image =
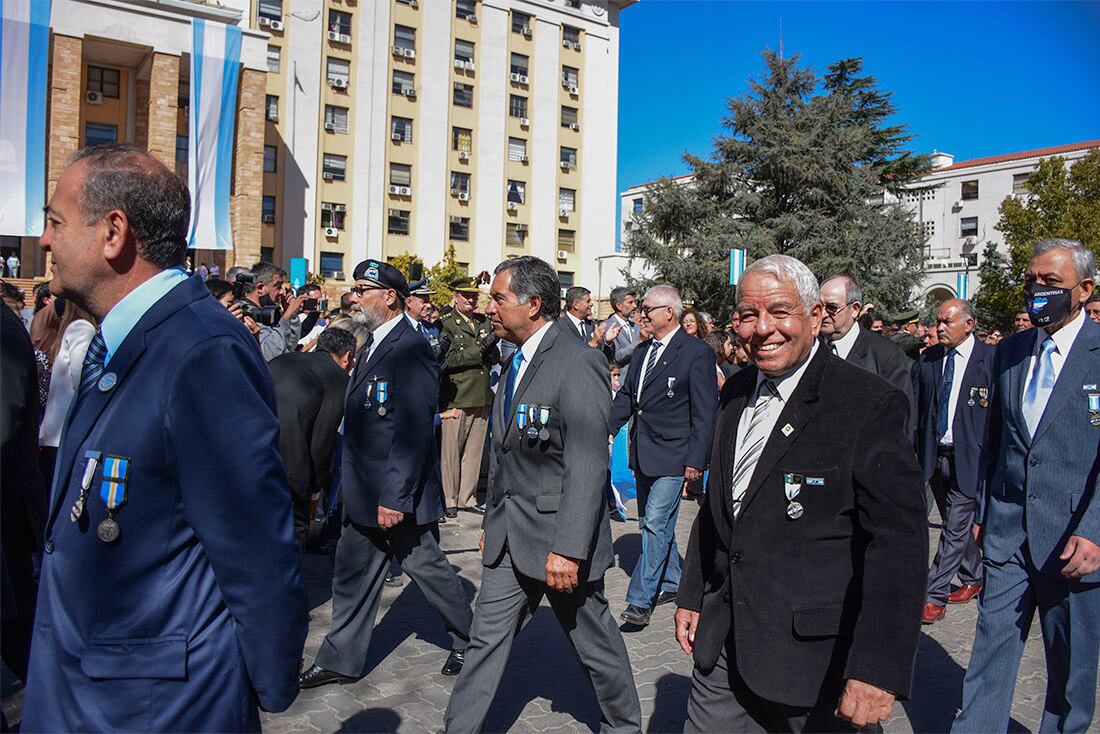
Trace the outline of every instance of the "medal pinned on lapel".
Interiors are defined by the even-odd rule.
[[[977,388],[971,387],[969,390],[968,400],[967,405],[970,407],[974,407],[976,403],[975,398]]]
[[[538,423],[540,415],[539,406],[534,404],[527,405],[527,427],[526,434],[527,438],[533,440],[538,438],[540,433],[540,427]]]
[[[100,392],[106,393],[112,390],[117,385],[118,379],[116,374],[112,372],[107,372],[98,379],[97,387]]]
[[[84,453],[86,461],[81,483],[81,489],[78,497],[70,511],[70,520],[74,523],[78,522],[83,514],[88,495],[98,469],[101,455],[99,451],[88,451]]]
[[[376,382],[376,378],[372,378],[366,385],[366,396],[363,405],[364,408],[369,410],[372,406],[372,393]]]
[[[528,425],[528,404],[518,404],[516,410],[516,423],[518,430],[525,431]]]
[[[1096,426],[1100,427],[1100,393],[1091,393],[1087,395],[1088,404],[1089,422],[1091,426]]]
[[[550,408],[547,406],[539,406],[538,411],[538,421],[540,429],[537,437],[542,441],[547,441],[550,437],[550,433],[547,427],[550,419]]]
[[[381,379],[376,382],[375,396],[378,402],[377,414],[382,418],[387,414],[388,410],[385,404],[388,399],[388,380]]]
[[[675,396],[674,387],[677,378],[673,377],[669,377],[667,380],[667,387],[666,398],[672,398]]]
[[[110,455],[104,455],[102,463],[102,480],[100,488],[100,495],[107,508],[108,517],[99,523],[97,530],[97,535],[102,542],[109,544],[116,542],[122,533],[115,519],[118,509],[126,502],[128,481],[131,462],[129,458]]]
[[[988,408],[989,402],[988,398],[989,394],[989,389],[985,387],[978,387],[977,390],[979,399],[978,402],[981,408]]]
[[[785,512],[790,520],[798,520],[804,513],[804,509],[803,505],[794,499],[799,495],[803,481],[803,475],[787,473],[784,476],[784,490],[788,505]]]

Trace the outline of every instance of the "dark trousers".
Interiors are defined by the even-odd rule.
[[[857,730],[848,722],[834,716],[837,702],[831,700],[812,708],[796,707],[764,699],[753,692],[737,671],[732,648],[732,641],[728,641],[715,666],[708,674],[695,667],[693,671],[692,687],[687,706],[687,720],[684,725],[684,732],[736,732],[745,734],[763,732],[788,732],[795,734],[806,732],[882,732],[881,725],[869,725]]]
[[[395,558],[420,589],[434,609],[442,616],[455,650],[465,648],[469,639],[472,611],[459,578],[438,545],[438,525],[402,525],[387,530],[365,527],[346,522],[336,548],[332,594],[333,608],[331,629],[322,643],[314,662],[322,668],[350,676],[361,677],[366,674],[367,656],[390,558]]]
[[[929,573],[927,601],[942,606],[946,605],[952,579],[957,572],[961,582],[965,585],[981,585],[983,576],[981,554],[971,532],[976,506],[975,499],[964,494],[957,484],[954,454],[947,453],[938,457],[930,482],[939,505],[942,496],[943,506],[941,513],[943,524],[936,555]]]

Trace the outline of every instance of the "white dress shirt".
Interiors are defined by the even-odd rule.
[[[1021,390],[1021,402],[1028,386],[1034,376],[1037,360],[1041,352],[1042,344],[1048,336],[1052,337],[1056,347],[1051,356],[1055,386],[1066,358],[1084,323],[1085,315],[1083,308],[1075,318],[1052,335],[1042,328],[1037,328],[1036,340],[1028,366],[1028,371]],[[1043,415],[1041,410],[1038,415]]]
[[[373,340],[370,348],[366,357],[363,361],[366,364],[380,344],[399,323],[401,319],[405,317],[404,311],[379,326],[372,332]]]
[[[854,323],[851,329],[842,337],[832,343],[839,357],[846,360],[860,332],[860,327],[858,323]]]
[[[634,333],[632,329],[632,322],[625,320],[617,313],[612,316],[619,326],[622,333],[625,333],[628,341],[633,343]]]
[[[956,353],[952,358],[954,362],[954,367],[951,390],[948,401],[947,431],[940,440],[940,445],[947,446],[953,446],[953,437],[952,428],[962,384],[962,379],[973,351],[975,337],[971,334],[955,348]],[[946,352],[941,379],[946,370]]]
[[[583,321],[574,316],[571,312],[566,311],[566,315],[572,324],[575,332],[577,332],[583,339],[587,341],[588,337],[584,330]],[[527,358],[525,354],[525,360]]]
[[[548,321],[526,340],[520,348],[523,354],[523,359],[515,376],[514,385],[514,389],[518,389],[521,379],[532,359],[538,350],[540,344],[548,329],[553,323]]]
[[[53,363],[50,376],[48,397],[39,433],[39,445],[58,448],[68,413],[79,386],[84,360],[88,349],[97,329],[87,320],[79,319],[70,323],[62,336],[62,342]]]
[[[637,399],[641,398],[641,392],[647,376],[647,370],[654,342],[659,341],[655,339],[641,356],[642,358],[638,386]],[[657,351],[657,358],[658,362],[671,340],[680,329],[680,325],[676,325],[673,330],[660,339],[660,346]],[[657,361],[653,364],[656,368]]]

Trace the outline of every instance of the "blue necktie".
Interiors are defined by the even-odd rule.
[[[84,397],[96,384],[105,370],[105,360],[107,356],[107,349],[101,332],[98,328],[90,344],[83,363],[80,382],[77,394],[78,401]]]
[[[509,419],[512,401],[516,386],[516,376],[523,361],[523,354],[521,349],[517,349],[512,358],[511,367],[507,377],[505,388],[504,405],[503,416],[506,423]]]
[[[948,431],[949,403],[952,388],[954,368],[954,358],[957,353],[956,349],[952,348],[945,354],[945,362],[940,392],[938,398],[936,427],[937,433],[937,439],[942,439]]]
[[[1052,354],[1057,349],[1053,338],[1048,336],[1043,342],[1030,380],[1027,385],[1023,399],[1022,410],[1030,435],[1033,436],[1040,421],[1055,382]]]

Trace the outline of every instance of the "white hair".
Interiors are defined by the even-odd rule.
[[[643,302],[648,299],[651,295],[656,296],[659,303],[650,305],[663,305],[671,306],[675,317],[678,320],[683,316],[683,305],[680,294],[676,288],[670,285],[657,285],[648,289],[643,298]]]
[[[1061,238],[1049,238],[1035,244],[1032,253],[1032,259],[1053,249],[1064,248],[1070,250],[1074,263],[1076,276],[1079,281],[1088,278],[1094,278],[1096,274],[1096,260],[1094,254],[1080,241]]]
[[[742,280],[752,273],[757,272],[769,274],[781,281],[787,281],[794,285],[806,314],[811,312],[813,305],[819,301],[819,286],[817,280],[810,269],[803,263],[797,259],[786,255],[774,254],[754,261],[746,267],[741,276]]]

